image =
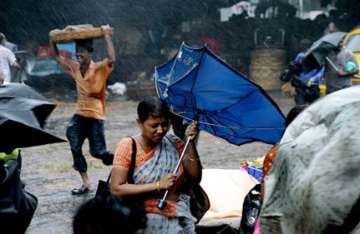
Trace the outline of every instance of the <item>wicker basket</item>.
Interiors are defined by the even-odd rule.
[[[101,28],[102,27],[94,27],[93,25],[87,24],[83,24],[85,25],[70,25],[61,30],[57,29],[50,31],[49,36],[52,41],[56,43],[66,42],[73,41],[79,39],[85,39],[100,38],[104,36],[104,34]]]

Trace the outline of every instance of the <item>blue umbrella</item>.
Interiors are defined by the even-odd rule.
[[[195,120],[199,121],[199,129],[204,130],[214,135],[222,138],[233,144],[239,145],[250,142],[259,141],[270,144],[277,143],[282,137],[284,130],[285,119],[279,108],[263,89],[236,71],[205,47],[199,48],[191,48],[183,43],[175,57],[163,65],[155,69],[155,79],[156,87],[159,97],[169,105],[172,111],[188,121]]]

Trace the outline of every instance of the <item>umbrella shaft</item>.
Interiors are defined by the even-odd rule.
[[[188,138],[185,145],[180,157],[178,161],[178,163],[176,167],[173,172],[173,174],[176,174],[181,164],[181,162],[184,156],[190,141],[190,140],[189,136]]]
[[[181,162],[183,158],[183,156],[184,156],[190,141],[190,140],[189,136],[188,138],[185,145],[180,157],[178,161],[178,163],[176,167],[173,172],[173,174],[176,174],[180,166]],[[169,190],[166,190],[162,199],[160,200],[164,202],[165,201],[168,194]]]
[[[335,71],[338,71],[338,68],[337,67],[332,60],[327,57],[326,58],[326,59]]]

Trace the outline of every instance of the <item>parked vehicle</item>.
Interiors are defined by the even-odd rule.
[[[38,59],[35,59],[31,69],[29,69],[28,74],[30,77],[39,78],[55,74],[63,74],[65,73],[63,69],[57,62],[57,61],[51,58],[42,58]]]
[[[25,71],[26,75],[25,83],[39,91],[43,93],[52,92],[60,95],[66,93],[67,95],[69,90],[75,90],[75,82],[70,76],[66,74],[63,68],[57,62],[53,57],[53,53],[49,46],[43,46],[38,49],[37,55],[32,58],[27,60],[26,65]],[[59,52],[65,56],[71,56],[71,53],[64,51]]]

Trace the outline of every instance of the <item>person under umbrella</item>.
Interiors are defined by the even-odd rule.
[[[263,89],[249,80],[243,75],[236,71],[205,47],[199,48],[191,48],[183,43],[180,48],[176,56],[165,64],[155,68],[155,83],[158,96],[171,107],[171,111],[188,122],[195,121],[199,123],[199,129],[204,130],[233,144],[240,145],[255,141],[259,141],[270,144],[273,144],[280,140],[284,130],[285,119],[282,113],[278,107],[266,93]],[[166,191],[159,203],[159,208],[162,208],[169,191]],[[180,165],[182,157],[180,157],[179,163]]]
[[[346,34],[343,32],[335,32],[326,35],[314,42],[310,49],[306,52],[303,61],[303,65],[305,70],[309,70],[325,66],[325,70],[324,74],[326,86],[326,93],[328,94],[344,88],[352,86],[352,76],[357,74],[358,70],[358,65],[351,52],[343,46],[343,39]]]
[[[191,48],[183,43],[179,51],[175,57],[163,65],[155,68],[155,84],[158,95],[171,109],[170,110],[188,122],[194,120],[198,121],[200,130],[204,130],[233,144],[239,145],[255,141],[259,141],[270,144],[276,143],[282,136],[284,129],[285,118],[276,104],[266,93],[263,89],[236,71],[205,47],[199,48]]]
[[[55,105],[49,102],[29,87],[25,85],[15,85],[9,84],[0,86],[0,182],[0,225],[1,229],[16,234],[24,234],[30,223],[37,206],[37,198],[32,194],[25,190],[25,187],[21,180],[21,156],[20,147],[28,147],[59,142],[63,142],[63,140],[44,131],[43,127],[47,118],[55,107]]]
[[[310,40],[307,39],[303,39],[300,43],[301,50],[296,56],[294,60],[290,62],[287,69],[283,73],[280,78],[281,81],[289,82],[295,89],[295,94],[294,98],[296,105],[300,105],[309,104],[313,102],[320,97],[319,89],[319,83],[321,78],[323,77],[324,69],[323,67],[316,68],[310,69],[312,70],[306,71],[303,67],[303,63],[305,51],[309,48]]]
[[[338,90],[352,86],[352,77],[358,73],[359,67],[352,53],[344,47],[342,41],[341,41],[335,49],[331,51],[329,55],[326,58],[325,76],[326,90],[326,94],[329,94]]]
[[[173,173],[177,167],[180,155],[185,146],[181,139],[167,133],[170,127],[168,106],[157,98],[147,98],[138,104],[138,122],[141,133],[133,137],[137,149],[135,166],[133,175],[129,175],[131,168],[132,140],[128,137],[121,140],[116,147],[115,156],[111,176],[111,190],[112,194],[140,200],[144,201],[144,207],[147,214],[147,221],[145,233],[195,233],[195,225],[196,219],[190,209],[190,197],[187,193],[187,188],[200,183],[202,175],[201,163],[193,140],[199,132],[195,122],[189,125],[185,132],[189,147],[181,162],[178,173]],[[167,203],[164,209],[159,209],[158,204],[159,200],[162,196],[164,191],[169,189]],[[131,176],[135,184],[128,183]]]
[[[326,35],[322,37],[313,43],[309,49],[305,52],[303,62],[305,71],[306,70],[311,70],[315,68],[320,68],[325,65],[326,61],[326,56],[331,52],[335,50],[343,39],[346,34],[347,33],[341,32],[335,32]]]

